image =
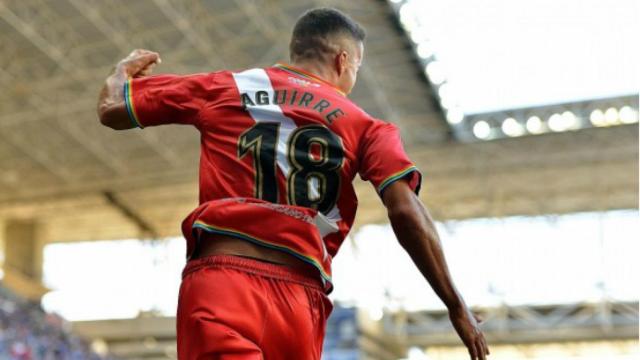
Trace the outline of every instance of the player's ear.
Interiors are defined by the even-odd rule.
[[[343,49],[338,52],[335,58],[335,65],[338,76],[341,76],[346,70],[348,66],[348,53]]]

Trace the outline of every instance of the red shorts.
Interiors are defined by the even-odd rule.
[[[209,359],[214,360],[320,360],[326,321],[334,306],[324,292],[318,275],[313,273],[302,273],[289,267],[232,255],[212,255],[188,261],[183,271],[177,310],[177,343],[179,360]]]

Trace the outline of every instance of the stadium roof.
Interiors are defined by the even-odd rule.
[[[298,14],[315,5],[338,4],[368,29],[364,66],[352,99],[372,114],[400,125],[408,150],[424,173],[423,198],[439,219],[581,211],[637,207],[638,185],[638,124],[590,129],[468,144],[455,141],[429,85],[390,6],[384,1],[361,0],[345,2],[301,1],[178,1],[112,2],[68,0],[54,2],[13,0],[0,3],[0,40],[4,50],[0,55],[0,212],[0,219],[36,218],[44,225],[46,241],[61,241],[179,235],[181,219],[197,205],[197,170],[200,143],[195,128],[172,126],[116,132],[99,124],[95,112],[96,97],[103,81],[115,62],[135,48],[147,48],[161,52],[164,61],[158,71],[184,73],[263,66],[287,59],[289,32]],[[358,223],[386,220],[378,199],[369,185],[358,184],[361,205]]]

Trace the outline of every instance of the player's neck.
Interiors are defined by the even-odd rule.
[[[326,65],[320,64],[313,62],[293,62],[290,66],[300,69],[317,77],[335,86],[337,82],[333,73]]]

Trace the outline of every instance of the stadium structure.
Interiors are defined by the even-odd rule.
[[[180,222],[197,204],[199,141],[196,129],[179,126],[117,132],[99,124],[95,111],[97,93],[115,61],[136,48],[154,49],[163,55],[162,72],[191,73],[225,68],[240,69],[286,61],[290,30],[297,16],[310,7],[332,4],[346,11],[367,28],[366,58],[352,99],[368,112],[400,126],[408,152],[425,174],[422,198],[437,220],[553,214],[638,208],[638,96],[634,95],[469,115],[461,114],[446,103],[446,81],[437,73],[437,59],[420,48],[420,39],[411,36],[416,22],[400,1],[357,0],[349,1],[182,1],[156,0],[115,3],[95,0],[7,0],[0,2],[0,241],[3,255],[2,287],[35,302],[49,290],[42,284],[42,259],[44,246],[52,243],[131,238],[152,239],[180,236]],[[491,344],[571,343],[608,340],[625,342],[638,338],[638,303],[603,302],[480,309],[488,320],[484,329]],[[358,347],[363,359],[400,359],[413,347],[449,349],[458,342],[445,313],[434,311],[388,313],[379,321],[373,321],[351,309],[338,309],[353,327],[334,326],[336,332],[347,331],[348,346],[335,339],[336,346]],[[125,359],[175,359],[175,318],[142,314],[136,319],[73,322],[72,331],[109,350],[112,355]],[[372,187],[358,179],[359,209],[355,226],[386,222],[386,213]]]

